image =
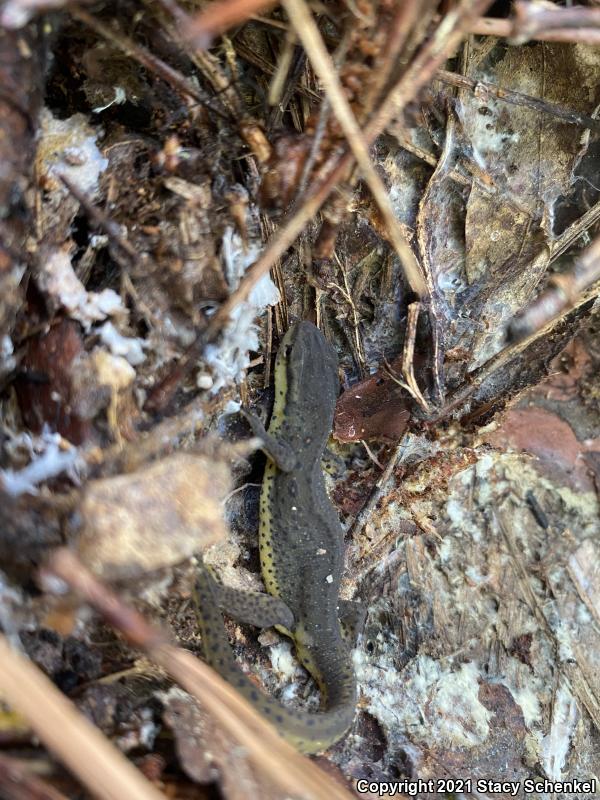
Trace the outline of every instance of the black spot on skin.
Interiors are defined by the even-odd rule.
[[[259,696],[257,691],[255,690],[251,690],[250,693],[250,697],[252,701],[257,701]]]

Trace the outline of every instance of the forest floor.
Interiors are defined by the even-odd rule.
[[[0,619],[0,721],[0,796],[10,798],[345,798],[385,791],[406,798],[421,779],[417,797],[595,797],[600,787],[600,316],[599,7],[533,2],[386,0],[177,3],[168,0],[80,3],[8,0],[0,6]],[[338,352],[340,389],[330,446],[337,467],[325,480],[345,532],[346,563],[340,597],[360,600],[367,614],[353,657],[360,693],[354,726],[343,740],[313,760],[295,754],[203,664],[192,588],[200,554],[234,587],[261,590],[257,538],[259,488],[265,461],[238,410],[250,406],[267,417],[273,401],[274,356],[288,326],[301,318],[315,322]],[[233,649],[243,668],[287,704],[318,708],[318,692],[284,636],[225,620]]]

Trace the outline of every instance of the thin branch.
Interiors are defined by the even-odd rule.
[[[321,151],[321,147],[326,133],[331,110],[329,99],[326,95],[320,103],[319,112],[314,134],[312,139],[311,148],[302,170],[296,191],[295,200],[296,201],[303,196],[307,186],[318,156]],[[351,31],[347,30],[344,34],[337,47],[332,57],[335,67],[339,70],[346,58],[350,44],[351,36]]]
[[[234,308],[246,299],[256,284],[288,250],[307,225],[317,213],[343,174],[345,169],[352,159],[348,157],[338,161],[336,166],[326,179],[313,190],[304,200],[302,204],[288,219],[285,224],[276,232],[259,258],[247,270],[235,291],[227,297],[211,319],[206,332],[206,340],[208,341],[217,336],[221,328],[227,321]]]
[[[245,43],[241,36],[236,39],[235,46],[235,50],[238,57],[246,61],[259,69],[271,78],[275,73],[276,67],[263,57],[259,51],[253,49]],[[295,88],[295,92],[305,97],[313,103],[318,103],[322,99],[319,93],[304,85],[296,83]]]
[[[130,273],[130,266],[136,266],[140,275],[157,266],[148,253],[144,253],[143,257],[122,232],[122,228],[101,209],[72,181],[63,173],[58,173],[58,177],[84,210],[91,224],[104,231],[108,238],[111,246],[111,254],[122,270],[122,289],[134,299],[138,310],[149,324],[160,327],[161,321],[157,319],[154,313],[139,296],[131,280]]]
[[[37,736],[44,744],[80,781],[94,797],[108,800],[165,800],[165,796],[154,787],[96,727],[82,714],[75,707],[34,664],[13,649],[4,636],[0,635],[0,692],[5,700],[27,720]]]
[[[600,281],[600,236],[598,236],[586,250],[575,260],[571,269],[567,273],[553,275],[550,279],[549,285],[525,310],[514,319],[510,326],[510,336],[513,341],[519,341],[539,331],[560,315],[568,312],[580,302],[582,294],[588,290],[586,300],[595,294],[600,293],[600,286],[593,288],[595,283]]]
[[[253,14],[248,18],[253,21],[258,22],[263,25],[284,31],[288,31],[288,25],[282,21],[272,18],[262,16],[258,14]]]
[[[545,309],[550,313],[542,314],[540,309],[536,309],[536,319],[531,318],[520,325],[520,329],[514,330],[510,325],[508,333],[509,343],[501,350],[470,374],[468,383],[462,385],[446,402],[443,406],[427,419],[427,425],[434,425],[461,411],[472,397],[484,384],[518,358],[525,357],[526,352],[540,339],[551,340],[566,315],[577,311],[600,293],[600,284],[588,286],[587,291],[582,291],[576,298],[571,294],[571,305],[567,302],[564,294],[551,288],[546,291],[555,295]],[[531,305],[536,306],[537,300]],[[514,325],[519,328],[515,321]]]
[[[184,450],[195,445],[200,438],[205,444],[208,437],[200,435],[205,431],[208,420],[221,411],[232,397],[233,390],[223,390],[216,396],[202,403],[195,399],[173,416],[167,417],[146,431],[140,432],[133,441],[107,447],[99,453],[94,448],[86,452],[86,462],[89,468],[100,469],[103,476],[132,471],[160,456],[164,456],[178,450]]]
[[[111,242],[124,252],[133,264],[140,266],[140,261],[137,250],[131,243],[122,233],[121,226],[111,219],[71,180],[63,173],[59,173],[58,176],[67,189],[80,204],[85,212],[90,222],[95,226],[104,231]]]
[[[600,9],[577,6],[568,8],[551,7],[521,0],[516,0],[513,11],[513,31],[512,38],[517,44],[521,44],[541,32],[547,32],[560,29],[571,29],[575,30],[588,29],[600,29]]]
[[[567,29],[541,30],[529,33],[527,38],[538,41],[578,43],[593,45],[600,45],[600,31],[592,28],[583,28]],[[519,34],[515,29],[514,21],[510,19],[488,18],[483,17],[474,21],[470,27],[469,32],[474,35],[491,36],[513,40]]]
[[[550,265],[552,263],[570,247],[577,239],[600,219],[600,202],[598,202],[590,208],[578,219],[573,223],[559,236],[551,243]]]
[[[485,181],[475,169],[475,164],[467,160],[463,155],[461,165],[470,172],[469,176],[465,175],[458,168],[450,169],[446,176],[460,185],[470,187],[474,184],[483,192],[492,197],[497,197],[511,205],[526,216],[531,217],[531,209],[527,208],[521,200],[503,187],[499,187],[488,174]],[[430,165],[435,169],[438,163],[438,156],[416,145],[406,137],[403,130],[398,125],[398,130],[391,131],[400,147]]]
[[[210,53],[203,50],[199,50],[186,38],[185,33],[191,24],[192,19],[175,0],[158,0],[159,4],[171,17],[175,22],[177,30],[168,30],[169,34],[179,43],[188,55],[228,108],[233,117],[238,117],[242,115],[241,103],[230,78],[224,73],[217,58]]]
[[[268,105],[273,106],[280,104],[285,108],[285,103],[280,103],[283,95],[286,81],[292,65],[297,42],[297,37],[292,30],[288,30],[284,39],[274,73],[268,89]],[[295,85],[291,90],[294,91]]]
[[[368,498],[353,520],[347,533],[347,538],[349,542],[354,542],[358,541],[358,534],[363,528],[371,517],[373,511],[384,493],[390,490],[388,484],[398,462],[406,447],[403,441],[397,445],[390,457],[382,473],[379,477],[374,485]]]
[[[600,133],[600,120],[547,101],[523,93],[501,88],[493,84],[477,80],[455,73],[439,70],[435,78],[443,83],[456,87],[471,89],[479,98],[488,95],[505,102],[551,115],[569,124],[578,125]]]
[[[371,144],[379,134],[383,132],[389,123],[400,115],[405,107],[418,93],[423,86],[433,79],[435,73],[439,68],[456,49],[462,40],[468,33],[468,29],[472,22],[492,4],[492,0],[463,0],[457,8],[445,16],[427,43],[413,60],[407,70],[392,89],[376,113],[366,126],[364,133],[367,143]]]

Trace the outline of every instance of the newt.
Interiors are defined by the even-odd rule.
[[[283,338],[275,362],[275,400],[268,432],[256,416],[246,414],[255,434],[261,438],[267,458],[260,499],[259,547],[262,579],[269,594],[244,592],[223,586],[206,566],[200,566],[195,588],[199,624],[206,660],[274,725],[283,737],[305,754],[323,751],[344,736],[354,720],[357,690],[350,650],[360,615],[357,604],[338,599],[343,565],[343,533],[339,518],[326,493],[321,463],[331,429],[339,385],[336,352],[315,325],[304,320],[291,327]],[[262,627],[273,625],[293,640],[300,661],[316,681],[322,697],[322,711],[307,711],[288,707],[259,689],[241,670],[233,656],[223,622],[221,610],[242,621]]]

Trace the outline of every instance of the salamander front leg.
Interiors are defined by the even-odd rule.
[[[340,599],[338,605],[338,612],[343,638],[351,647],[355,647],[358,636],[362,631],[366,617],[366,608],[362,603],[354,601]]]
[[[321,465],[324,471],[326,472],[334,478],[338,478],[343,475],[346,469],[346,464],[343,458],[336,454],[327,447],[324,450],[321,460]]]
[[[261,420],[253,413],[242,408],[240,412],[248,422],[255,436],[261,439],[262,443],[262,449],[265,453],[276,465],[283,472],[289,472],[293,471],[297,464],[297,459],[296,455],[288,443],[271,435],[265,428]]]

